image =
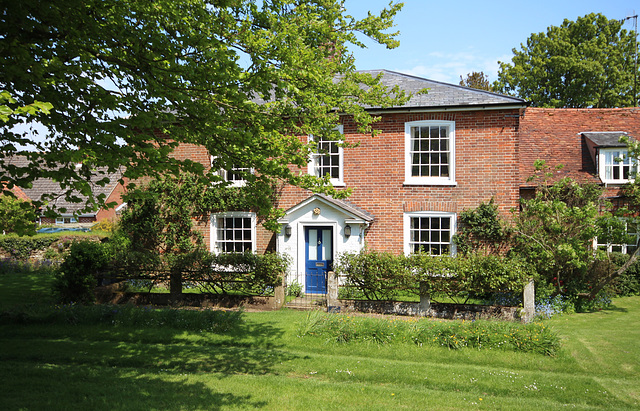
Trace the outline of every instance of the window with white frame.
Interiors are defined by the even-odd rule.
[[[229,170],[220,169],[218,173],[223,180],[230,183],[234,186],[244,186],[246,183],[245,175],[249,174],[253,174],[254,170],[252,168],[240,167],[233,167]],[[216,156],[211,156],[211,166],[215,171],[216,165]]]
[[[451,121],[442,121],[426,120],[405,123],[405,184],[451,185],[455,185],[455,123]]]
[[[77,219],[74,217],[57,217],[55,221],[56,226],[57,225],[68,224],[77,223]]]
[[[318,177],[330,176],[330,180],[333,185],[343,185],[343,147],[340,146],[340,141],[328,139],[330,137],[310,136],[310,140],[317,143],[317,150],[312,156],[309,166],[309,173]],[[337,129],[341,134],[343,131],[343,127],[339,126]]]
[[[640,237],[640,223],[637,221],[626,221],[625,223],[626,233],[629,237],[629,242],[625,244],[620,244],[604,243],[598,242],[597,237],[594,241],[594,244],[597,249],[605,251],[609,253],[613,252],[617,252],[625,254],[633,254],[637,250]]]
[[[599,168],[599,172],[601,179],[604,183],[625,183],[634,178],[637,171],[637,161],[628,157],[628,151],[625,149],[616,148],[614,149],[600,149]]]
[[[224,253],[252,251],[256,251],[256,218],[255,213],[247,212],[230,212],[212,215],[212,250],[219,253]]]
[[[231,183],[235,186],[244,186],[246,183],[245,175],[253,172],[251,168],[245,168],[235,167],[230,170],[222,170],[221,174],[225,180]]]
[[[455,233],[456,225],[456,213],[428,212],[404,213],[404,234],[405,254],[409,254],[422,252],[434,255],[443,255],[454,254],[455,250],[452,238]]]

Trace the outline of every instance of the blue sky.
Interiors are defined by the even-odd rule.
[[[462,76],[473,71],[482,71],[489,76],[491,82],[497,79],[498,61],[510,61],[513,54],[511,49],[520,47],[532,33],[545,32],[550,25],[559,26],[565,19],[574,20],[592,12],[601,13],[610,19],[621,19],[640,12],[640,2],[617,0],[567,0],[487,1],[449,0],[440,1],[406,0],[403,8],[395,20],[396,30],[400,31],[400,46],[392,51],[367,40],[368,49],[353,49],[357,69],[387,69],[440,81],[457,84]],[[375,12],[389,5],[389,0],[345,0],[346,13],[358,18],[365,17],[368,10]],[[623,27],[628,30],[633,30],[633,20],[628,20]]]

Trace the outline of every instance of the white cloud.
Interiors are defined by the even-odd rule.
[[[481,71],[488,75],[490,83],[496,80],[499,67],[498,61],[508,62],[511,58],[510,54],[497,57],[488,57],[476,52],[465,52],[449,53],[443,52],[434,52],[427,54],[422,60],[413,62],[419,63],[412,66],[393,69],[396,71],[429,79],[454,84],[458,84],[460,80],[460,76],[465,77],[468,73]]]

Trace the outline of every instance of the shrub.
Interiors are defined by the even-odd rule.
[[[346,285],[357,288],[357,290],[363,293],[366,299],[375,300],[386,300],[391,299],[397,290],[405,290],[413,288],[417,293],[417,284],[410,271],[405,257],[383,252],[365,250],[359,253],[344,253],[340,255],[334,267],[336,274],[346,276]]]
[[[91,231],[100,231],[110,233],[114,232],[116,225],[113,221],[106,219],[104,219],[91,226]]]
[[[640,262],[637,262],[632,265],[623,273],[613,281],[610,288],[613,294],[620,296],[627,296],[640,295]],[[624,254],[616,253],[611,253],[611,259],[615,266],[620,267],[628,260],[629,256]]]
[[[300,297],[304,296],[302,286],[298,281],[294,281],[294,282],[288,285],[287,286],[287,296],[296,297]]]
[[[263,295],[271,293],[274,287],[280,285],[289,265],[289,260],[286,256],[275,253],[267,253],[263,255],[257,255],[251,252],[238,253],[213,254],[200,248],[191,253],[182,255],[174,264],[180,264],[185,273],[184,280],[197,284],[206,291],[224,294],[232,292],[254,295]]]
[[[70,303],[74,302],[82,304],[92,303],[95,299],[94,290],[97,284],[97,276],[109,267],[110,261],[105,245],[99,242],[85,241],[75,242],[71,245],[68,253],[57,274],[53,285],[54,291],[57,296],[62,303]]]
[[[11,257],[21,260],[27,260],[34,251],[38,250],[42,250],[50,246],[55,241],[59,238],[55,236],[37,237],[4,236],[0,238],[0,248],[4,249]]]
[[[352,288],[348,292],[354,295],[362,293],[366,299],[375,300],[390,299],[399,292],[419,295],[421,282],[431,294],[445,295],[454,300],[461,299],[466,301],[469,297],[483,295],[489,292],[521,291],[525,283],[533,274],[529,266],[522,260],[491,255],[470,254],[466,257],[434,256],[422,253],[409,256],[397,255],[365,250],[359,253],[344,253],[339,256],[335,269],[338,274],[346,277],[346,288]]]

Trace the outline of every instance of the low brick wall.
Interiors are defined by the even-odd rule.
[[[521,308],[517,307],[497,306],[490,306],[466,304],[431,303],[429,310],[421,310],[418,302],[376,301],[350,300],[339,300],[339,305],[334,307],[329,307],[329,311],[337,311],[338,306],[341,311],[349,311],[370,313],[429,317],[447,319],[463,319],[467,320],[482,319],[495,319],[513,321],[520,321],[520,316]]]
[[[421,310],[418,302],[377,301],[355,300],[338,300],[337,304],[328,306],[327,310],[331,312],[353,312],[428,317],[446,319],[463,319],[467,320],[482,319],[494,319],[512,321],[520,321],[521,308],[517,307],[476,305],[468,304],[431,303],[429,310]],[[182,295],[178,306],[218,308],[236,308],[241,307],[258,310],[275,310],[281,307],[276,301],[276,297],[270,297],[187,293]],[[98,302],[104,304],[126,304],[164,306],[176,305],[171,300],[170,293],[144,293],[120,292],[113,286],[105,286],[96,288],[96,297]]]
[[[103,304],[126,304],[162,306],[178,305],[181,306],[211,308],[234,308],[243,307],[248,309],[269,310],[279,309],[275,305],[274,297],[248,296],[232,295],[204,294],[194,294],[188,293],[182,294],[180,301],[177,303],[171,302],[171,297],[169,293],[147,293],[119,292],[110,290],[106,287],[100,287],[96,291],[97,302]]]

